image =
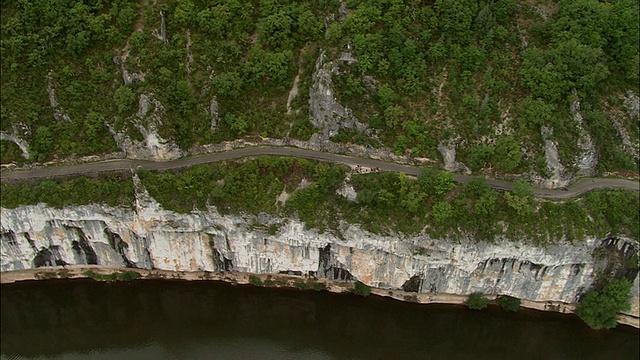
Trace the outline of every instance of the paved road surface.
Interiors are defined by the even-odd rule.
[[[29,170],[16,170],[12,171],[4,170],[0,172],[0,178],[1,182],[65,176],[129,170],[133,167],[139,167],[152,170],[165,170],[251,156],[266,155],[283,155],[304,158],[349,165],[359,165],[367,167],[378,167],[385,171],[403,172],[409,175],[417,176],[421,169],[416,166],[404,165],[377,160],[353,157],[304,149],[283,147],[251,147],[210,154],[182,158],[165,162],[159,162],[121,159],[75,165],[47,167]],[[609,188],[633,190],[640,191],[640,182],[621,179],[597,178],[585,178],[567,188],[554,190],[538,188],[534,189],[534,196],[560,199],[572,197],[591,190]],[[495,189],[504,190],[512,190],[512,182],[492,179],[487,179],[488,184]],[[465,183],[474,177],[459,174],[455,174],[455,180],[460,183]]]

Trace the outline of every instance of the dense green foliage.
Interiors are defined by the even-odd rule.
[[[243,162],[232,162],[225,165],[215,164],[210,166],[204,165],[192,167],[177,174],[172,172],[158,173],[140,170],[139,175],[150,194],[168,209],[181,212],[189,212],[196,209],[206,210],[208,206],[216,206],[218,210],[224,212],[273,213],[296,214],[311,227],[324,228],[330,224],[336,225],[337,215],[332,206],[332,200],[337,198],[335,191],[345,177],[345,168],[301,159],[278,157],[261,157],[256,160]],[[276,199],[284,192],[291,194],[284,207]],[[303,178],[309,185],[298,188],[303,182]]]
[[[365,297],[370,295],[371,291],[371,287],[359,281],[356,281],[356,282],[353,289],[353,293],[357,295]]]
[[[138,175],[149,192],[165,209],[183,213],[215,207],[222,213],[272,214],[283,217],[294,216],[305,222],[307,227],[340,234],[339,220],[360,224],[366,230],[381,234],[417,234],[423,232],[435,237],[472,238],[478,241],[494,241],[497,236],[543,244],[560,240],[580,241],[587,236],[604,237],[609,234],[640,237],[640,221],[636,215],[640,210],[638,192],[618,190],[594,191],[575,199],[560,201],[549,201],[532,197],[530,186],[523,182],[515,182],[513,192],[501,192],[491,189],[482,177],[462,185],[455,184],[451,173],[426,168],[416,180],[403,174],[386,172],[365,174],[350,174],[350,184],[358,193],[354,202],[337,194],[347,175],[345,167],[302,159],[266,156],[251,160],[203,165],[174,171],[160,172],[139,170]],[[13,208],[21,204],[35,204],[43,202],[55,207],[71,206],[92,203],[133,206],[134,192],[131,178],[109,175],[99,179],[81,177],[63,181],[46,180],[34,183],[2,184],[2,207]],[[270,235],[276,235],[281,224],[253,224]]]
[[[347,0],[347,13],[339,12],[340,2],[333,0],[215,0],[163,0],[149,3],[130,0],[66,2],[58,0],[3,1],[1,15],[1,61],[0,128],[28,141],[31,161],[43,161],[58,157],[111,152],[118,149],[105,124],[141,141],[140,127],[157,126],[160,135],[187,150],[195,145],[249,136],[292,137],[307,139],[316,131],[308,120],[308,93],[318,53],[324,49],[328,62],[338,59],[345,49],[351,49],[358,61],[348,64],[337,60],[331,83],[338,100],[377,133],[376,139],[354,130],[342,130],[332,140],[375,146],[387,145],[397,153],[438,159],[438,142],[457,137],[466,145],[458,148],[457,157],[474,171],[492,168],[502,173],[520,173],[532,170],[545,175],[541,126],[554,129],[550,138],[558,143],[560,161],[569,168],[579,151],[577,130],[569,109],[574,89],[580,100],[586,129],[592,134],[600,157],[598,171],[638,170],[638,163],[613,140],[619,137],[613,118],[633,137],[638,135],[638,123],[624,111],[623,95],[628,89],[638,93],[638,6],[635,0],[545,0],[534,3],[511,0],[439,0],[424,3],[411,0]],[[20,152],[11,144],[2,140],[2,163],[23,161]],[[146,93],[162,105],[138,116],[139,99]],[[211,131],[210,103],[214,98],[219,104],[216,131]],[[286,109],[295,76],[299,74],[298,95]],[[159,118],[148,115],[158,110]],[[54,93],[56,105],[49,102]]]
[[[249,282],[251,285],[258,286],[262,286],[263,284],[262,280],[259,277],[251,275],[250,277],[249,275]]]
[[[508,296],[501,296],[497,298],[497,302],[500,307],[505,310],[510,311],[516,312],[520,309],[521,301],[520,299],[514,297]]]
[[[98,179],[83,177],[79,177],[67,180],[45,180],[37,182],[6,183],[1,185],[2,192],[1,203],[3,208],[14,208],[20,205],[32,205],[43,203],[56,208],[78,205],[92,204],[106,204],[112,206],[121,206],[132,207],[134,202],[134,188],[130,177],[114,174],[108,174]]]
[[[480,293],[473,293],[468,296],[468,297],[465,303],[469,309],[476,310],[481,310],[487,307],[489,303],[489,300]]]
[[[26,2],[2,2],[2,131],[18,124],[26,129],[21,133],[31,145],[32,160],[41,161],[56,155],[100,153],[116,150],[115,143],[103,123],[108,122],[118,130],[124,129],[132,138],[140,138],[134,117],[139,94],[152,93],[164,106],[167,121],[159,129],[162,136],[173,140],[181,147],[187,149],[197,141],[203,143],[235,138],[250,133],[284,137],[290,125],[302,119],[298,115],[285,116],[287,95],[293,78],[301,65],[311,70],[315,54],[313,48],[305,49],[306,44],[320,39],[322,27],[320,16],[324,2],[280,1],[161,1],[154,5],[125,0],[110,2],[42,0]],[[209,131],[208,105],[213,97],[221,103],[218,131],[213,134]],[[144,81],[123,82],[123,68],[129,73],[144,73]],[[58,107],[50,105],[46,87],[50,82]],[[159,38],[161,30],[161,10],[165,17],[167,39]],[[68,115],[71,121],[58,120],[53,114],[59,110]],[[305,114],[305,98],[291,105]],[[305,136],[304,124],[291,133]]]
[[[632,284],[628,279],[622,278],[611,282],[605,285],[602,291],[591,290],[580,301],[576,310],[576,314],[586,322],[590,327],[595,329],[606,328],[614,328],[617,324],[616,316],[618,312],[628,310],[630,305],[630,292]]]
[[[111,282],[114,281],[128,281],[142,277],[140,273],[133,271],[120,272],[116,272],[109,274],[99,274],[92,271],[86,271],[82,274],[94,280]]]

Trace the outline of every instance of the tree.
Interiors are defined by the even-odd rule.
[[[453,208],[450,203],[442,201],[435,204],[432,209],[431,214],[435,222],[441,224],[443,223],[453,215]]]
[[[481,310],[487,307],[489,302],[489,300],[480,293],[476,292],[471,294],[470,294],[468,298],[465,303],[468,307],[470,309],[477,310]]]
[[[231,113],[227,113],[224,118],[224,120],[230,128],[234,134],[238,136],[242,136],[246,132],[248,125],[246,121],[240,116],[236,116]]]
[[[493,214],[495,210],[495,206],[498,198],[496,193],[492,190],[488,190],[474,203],[474,207],[476,211],[479,215],[485,216],[489,216]]]
[[[498,170],[506,173],[515,170],[520,164],[523,154],[518,141],[512,136],[503,136],[498,139],[495,150],[495,165]]]
[[[484,167],[493,157],[495,152],[494,147],[486,145],[481,145],[471,148],[468,158],[471,170],[478,171]]]
[[[136,100],[136,96],[130,88],[126,86],[121,86],[114,92],[114,101],[116,105],[118,112],[121,114],[129,113],[132,109],[133,105],[134,105]]]
[[[521,300],[517,298],[509,296],[502,296],[498,297],[497,301],[501,308],[505,309],[504,310],[516,312],[519,310],[521,304]]]
[[[529,95],[519,104],[520,119],[520,123],[526,127],[534,129],[543,125],[553,125],[554,118],[554,114],[556,110],[556,106],[547,102],[540,98],[533,98]]]
[[[512,192],[508,192],[504,194],[506,200],[508,205],[515,210],[518,216],[525,216],[531,212],[532,198],[532,188],[526,181],[522,180],[518,180],[514,182],[514,183]]]
[[[356,281],[353,291],[354,294],[362,296],[366,296],[370,295],[371,291],[371,288],[367,285],[359,281]]]
[[[630,305],[629,301],[631,288],[632,284],[630,280],[623,278],[611,282],[605,286],[601,293],[594,290],[589,291],[579,303],[575,313],[593,329],[610,328],[616,327],[617,323],[616,316],[618,312],[628,310]]]

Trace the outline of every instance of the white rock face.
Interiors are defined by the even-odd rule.
[[[27,159],[29,158],[28,143],[23,139],[17,136],[7,133],[3,131],[0,131],[0,140],[10,141],[16,144],[20,149],[22,153],[23,158]]]
[[[471,170],[465,165],[455,160],[456,155],[456,151],[455,146],[456,139],[452,139],[447,141],[441,141],[438,146],[437,150],[442,154],[445,167],[446,170],[454,172],[460,172],[468,174],[471,174]]]
[[[188,214],[179,214],[165,210],[138,185],[137,200],[134,210],[91,205],[55,210],[44,205],[22,206],[16,209],[1,209],[1,270],[7,271],[65,264],[92,264],[183,271],[219,271],[232,270],[259,273],[291,272],[335,279],[356,279],[373,286],[391,289],[404,288],[409,291],[466,294],[477,291],[489,294],[506,294],[528,300],[574,302],[593,284],[595,274],[603,267],[592,255],[594,249],[605,246],[630,256],[638,253],[638,243],[628,239],[608,239],[602,241],[590,238],[576,244],[563,243],[544,248],[504,239],[493,243],[477,243],[470,239],[459,241],[429,238],[425,235],[409,237],[402,235],[383,236],[367,232],[356,225],[341,224],[341,237],[304,228],[303,223],[295,219],[282,219],[265,215],[255,216],[222,215],[213,208]],[[638,294],[635,290],[632,313],[638,314]],[[272,224],[279,229],[271,236],[267,230]],[[637,291],[637,277],[634,284]]]
[[[565,167],[560,163],[557,144],[548,138],[553,133],[552,129],[546,126],[541,126],[541,135],[545,144],[545,158],[548,172],[551,176],[547,179],[544,179],[541,185],[547,188],[552,188],[550,189],[559,188],[568,185],[571,179],[571,177],[565,178]]]
[[[47,87],[46,89],[48,93],[49,97],[49,101],[51,106],[54,110],[54,118],[59,121],[73,122],[63,109],[59,105],[55,96],[55,90],[52,84],[51,78],[52,70],[47,75]]]
[[[582,151],[576,160],[578,169],[578,176],[590,176],[594,174],[596,166],[598,163],[598,158],[596,149],[592,139],[588,132],[584,128],[584,123],[582,114],[580,112],[580,100],[579,102],[577,91],[573,88],[573,95],[575,99],[571,104],[570,108],[572,115],[577,127],[580,132],[580,136],[578,142],[578,146]]]
[[[123,132],[116,131],[109,123],[105,122],[105,124],[120,149],[125,152],[127,158],[134,159],[165,160],[170,160],[178,158],[184,155],[183,151],[173,142],[163,139],[158,133],[157,129],[165,114],[165,109],[159,101],[153,97],[153,94],[141,94],[139,97],[139,103],[138,110],[136,115],[138,119],[143,120],[148,125],[145,127],[133,118],[134,125],[142,135],[144,139],[142,142],[130,138]],[[150,105],[153,105],[152,110]]]
[[[332,72],[337,72],[337,64],[331,61],[327,62],[325,53],[323,50],[315,64],[315,71],[313,75],[313,83],[309,91],[309,106],[311,114],[310,121],[315,127],[323,130],[323,135],[330,137],[337,135],[340,128],[356,129],[361,132],[366,131],[366,125],[358,121],[353,115],[350,109],[346,108],[338,102],[332,89],[332,81],[331,76]],[[358,62],[354,57],[342,54],[343,60],[347,62]]]

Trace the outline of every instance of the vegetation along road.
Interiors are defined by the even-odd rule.
[[[153,170],[164,170],[184,167],[251,156],[268,155],[280,155],[297,157],[348,165],[358,165],[368,167],[377,167],[385,171],[401,172],[416,176],[421,172],[420,167],[387,162],[379,160],[361,158],[297,148],[277,147],[252,147],[177,159],[171,161],[161,162],[121,159],[75,165],[47,167],[27,170],[2,171],[0,177],[2,182],[85,174],[92,174],[105,172],[129,170],[133,167],[138,167]],[[534,196],[559,199],[573,197],[585,192],[596,189],[611,188],[633,190],[640,191],[640,183],[635,181],[621,179],[599,178],[585,178],[564,189],[550,189],[534,188]],[[492,179],[487,179],[488,184],[495,189],[504,190],[512,190],[512,183],[507,181]],[[465,183],[474,177],[459,174],[455,174],[455,181]]]

